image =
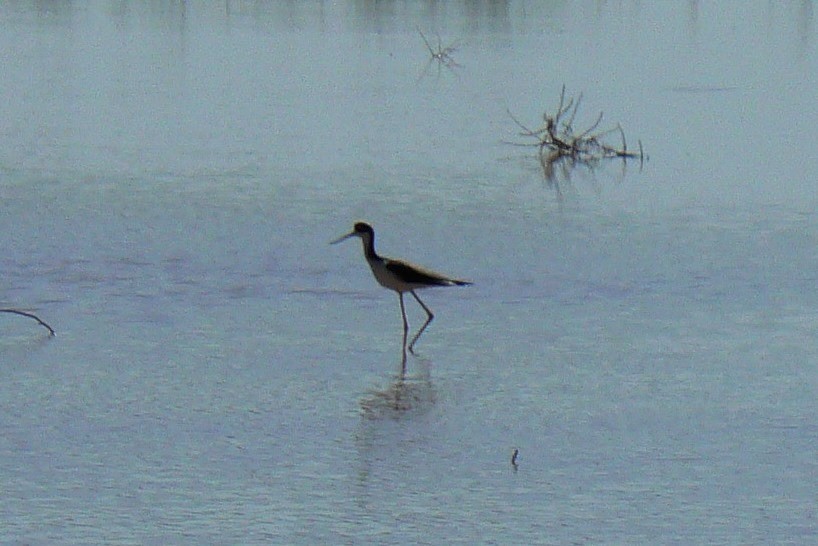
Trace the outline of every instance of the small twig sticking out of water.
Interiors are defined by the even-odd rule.
[[[51,336],[55,336],[55,332],[53,328],[33,313],[7,308],[2,308],[0,312],[14,314],[30,318],[36,321],[48,330]]]
[[[416,28],[430,53],[432,59],[437,61],[449,67],[455,67],[459,66],[454,60],[451,54],[457,50],[456,41],[451,44],[447,47],[443,48],[440,36],[437,36],[437,49],[434,49],[420,29],[417,26]]]
[[[581,93],[577,98],[575,102],[573,98],[570,99],[569,104],[566,108],[566,112],[569,107],[573,102],[573,109],[569,119],[564,125],[568,130],[572,130],[574,121],[579,108],[581,102],[584,97]],[[562,92],[563,96],[565,92],[565,87],[563,84]]]
[[[440,67],[442,66],[452,71],[460,66],[451,55],[457,50],[457,40],[444,48],[440,36],[437,36],[437,48],[433,47],[420,29],[416,27],[417,32],[419,33],[430,55],[430,57],[419,79],[424,77],[432,63],[436,61],[438,65],[438,77],[440,74]]]

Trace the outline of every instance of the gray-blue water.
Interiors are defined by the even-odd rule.
[[[0,5],[0,272],[0,306],[33,311],[57,329],[56,338],[26,317],[0,314],[0,544],[632,544],[813,543],[818,533],[818,343],[818,153],[818,56],[813,2],[222,2],[101,2],[11,2]],[[621,124],[632,150],[640,139],[650,159],[557,171],[556,185],[545,180],[534,149],[511,145],[525,140],[509,114],[535,128],[556,107],[562,87],[582,101],[576,125],[588,125],[604,110],[602,129]],[[397,297],[374,283],[357,241],[327,245],[361,218],[375,225],[379,251],[474,281],[474,286],[421,292],[436,316],[401,375],[401,320]],[[449,67],[432,58],[419,32],[437,52],[454,44]],[[423,311],[407,297],[411,327],[422,324]]]

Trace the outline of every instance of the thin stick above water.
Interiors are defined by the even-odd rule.
[[[14,314],[30,318],[36,321],[48,330],[51,336],[55,336],[55,332],[53,328],[48,324],[41,319],[35,314],[15,309],[5,308],[1,308],[0,312]]]

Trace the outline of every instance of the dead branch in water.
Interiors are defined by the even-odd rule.
[[[457,50],[457,42],[454,42],[447,47],[443,48],[441,39],[439,35],[437,37],[437,49],[434,49],[420,29],[416,27],[417,30],[430,53],[432,60],[436,60],[447,67],[459,67],[451,55],[453,53]]]
[[[15,309],[7,308],[2,308],[0,312],[14,314],[30,318],[36,321],[48,330],[51,336],[55,336],[55,332],[53,328],[48,324],[41,319],[35,314]]]
[[[583,130],[576,132],[574,125],[582,98],[581,93],[575,100],[572,96],[566,99],[564,84],[555,114],[543,113],[543,126],[532,130],[508,111],[509,116],[520,129],[519,136],[524,137],[528,142],[507,142],[512,145],[536,147],[544,176],[549,183],[556,183],[557,171],[555,167],[562,166],[560,170],[567,179],[571,169],[576,166],[584,166],[592,170],[601,160],[618,158],[625,162],[629,159],[639,159],[641,168],[646,158],[640,139],[638,152],[628,150],[624,132],[620,124],[610,129],[595,133],[602,122],[604,115],[601,111],[595,121]],[[618,132],[621,139],[621,145],[615,146],[606,141],[606,137]]]
[[[438,74],[439,78],[442,66],[454,73],[456,69],[462,67],[454,59],[452,55],[457,49],[457,40],[446,47],[442,47],[442,41],[439,35],[437,37],[437,45],[435,49],[420,29],[417,26],[416,29],[423,41],[426,47],[429,52],[430,56],[418,80],[422,80],[427,74],[432,63],[437,62]]]

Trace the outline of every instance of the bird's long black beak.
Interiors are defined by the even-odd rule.
[[[330,242],[331,245],[333,245],[341,242],[351,237],[356,236],[356,231],[355,233],[354,231],[344,235],[337,239]]]

